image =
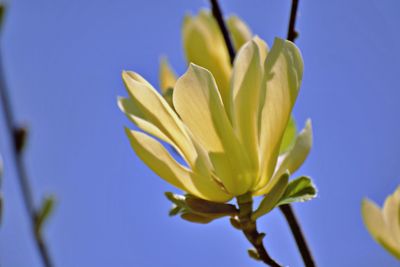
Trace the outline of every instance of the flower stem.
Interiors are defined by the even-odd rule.
[[[15,123],[7,90],[4,78],[4,74],[2,65],[1,50],[0,52],[0,99],[5,119],[6,130],[9,136],[9,140],[12,141],[11,152],[11,156],[15,164],[16,174],[19,184],[27,214],[28,214],[30,220],[33,236],[38,250],[44,266],[49,267],[53,266],[46,244],[41,234],[41,232],[36,230],[36,224],[38,215],[34,205],[33,195],[29,181],[23,161],[22,146],[23,141],[20,133],[24,131],[22,128],[18,128]]]
[[[253,201],[252,198],[251,193],[247,193],[238,197],[237,200],[239,208],[239,216],[240,227],[248,240],[252,244],[256,250],[259,258],[262,261],[266,264],[273,267],[282,267],[277,262],[270,257],[265,248],[263,244],[263,240],[264,234],[258,232],[256,222],[251,219],[251,215],[253,211],[252,208]]]

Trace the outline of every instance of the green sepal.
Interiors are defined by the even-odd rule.
[[[282,154],[290,150],[293,146],[295,142],[297,134],[297,127],[296,122],[293,116],[291,116],[285,130],[283,138],[281,143],[280,150],[279,154]]]
[[[253,259],[257,261],[261,261],[261,257],[260,257],[258,252],[253,248],[252,249],[248,249],[248,255]]]
[[[265,194],[259,206],[253,213],[251,217],[252,220],[255,221],[260,217],[268,213],[275,207],[276,207],[284,194],[286,189],[288,185],[289,176],[290,176],[289,172],[286,172],[277,179],[272,186],[270,190],[267,194]]]
[[[55,201],[55,197],[53,196],[47,196],[49,197],[45,197],[40,208],[37,213],[36,217],[36,221],[35,228],[36,232],[39,233],[41,232],[44,224],[48,219],[52,213],[54,209]]]
[[[197,198],[191,195],[187,195],[186,198],[186,203],[189,208],[194,212],[198,214],[206,215],[221,216],[234,216],[238,214],[238,210],[237,209],[234,205],[222,203],[218,203],[205,200]]]
[[[174,216],[178,215],[181,211],[181,207],[177,206],[174,204],[173,205],[170,210],[169,212],[169,216]]]
[[[279,205],[287,204],[295,202],[302,202],[310,200],[316,197],[317,195],[317,189],[313,183],[310,177],[302,176],[298,178],[297,178],[289,183],[281,199],[278,204]]]
[[[238,213],[238,211],[234,205],[222,203],[217,203],[201,199],[191,195],[182,195],[174,194],[170,192],[166,192],[165,194],[168,199],[173,203],[173,205],[169,213],[170,216],[180,215],[182,219],[192,222],[201,223],[203,224],[208,223],[216,219],[227,216],[236,216]]]
[[[242,226],[240,222],[237,218],[233,217],[231,217],[230,220],[231,225],[236,229],[241,231],[242,230]]]
[[[209,223],[214,220],[213,218],[205,217],[197,214],[189,213],[183,213],[185,214],[181,214],[181,218],[187,221],[195,223],[205,224]]]

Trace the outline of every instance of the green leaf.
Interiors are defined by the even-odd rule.
[[[275,207],[276,207],[287,187],[288,186],[289,174],[290,173],[286,172],[277,179],[276,180],[268,193],[264,195],[264,197],[259,206],[253,213],[251,217],[252,220],[255,221],[260,217],[268,213]]]
[[[285,191],[278,205],[288,204],[294,202],[302,202],[310,200],[316,197],[317,195],[317,189],[313,183],[312,182],[311,178],[304,176],[302,176],[290,182]]]
[[[36,220],[36,224],[35,226],[36,232],[41,232],[44,224],[48,219],[52,213],[54,209],[55,200],[54,196],[47,196],[42,202],[41,208],[39,210],[37,214]]]
[[[279,154],[282,154],[288,151],[294,144],[296,138],[297,128],[295,120],[292,115],[285,130],[284,136],[283,136]]]

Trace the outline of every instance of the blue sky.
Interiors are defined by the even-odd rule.
[[[15,0],[10,2],[2,39],[6,75],[17,120],[30,126],[30,136],[25,158],[38,205],[43,195],[53,192],[58,200],[56,211],[46,226],[45,235],[57,267],[92,266],[233,266],[262,266],[248,258],[246,249],[250,247],[240,232],[231,228],[226,218],[208,225],[195,225],[166,215],[171,204],[164,199],[163,192],[175,190],[153,174],[132,152],[123,132],[123,126],[131,124],[117,108],[116,97],[125,93],[120,77],[121,70],[128,69],[142,73],[153,85],[158,85],[158,62],[161,55],[167,55],[178,73],[186,71],[180,36],[180,26],[185,12],[196,12],[209,4],[206,0],[130,1]],[[319,198],[308,203],[296,204],[295,208],[319,265],[324,267],[369,266],[399,266],[397,262],[371,239],[363,225],[360,214],[360,199],[367,196],[381,204],[400,182],[399,166],[400,130],[398,101],[400,97],[399,38],[398,33],[400,1],[394,0],[318,0],[301,1],[297,27],[300,33],[297,43],[302,52],[305,65],[304,80],[294,113],[300,127],[308,117],[312,118],[315,138],[313,150],[306,163],[298,173],[312,176],[319,189]],[[0,266],[9,267],[40,266],[17,185],[13,163],[9,158],[9,144],[4,129],[4,118],[0,116],[0,150],[5,161],[5,172],[2,188],[5,198],[4,221],[0,228]],[[235,1],[221,0],[225,14],[235,13],[244,19],[253,31],[271,44],[275,36],[286,37],[290,0],[269,0]],[[266,243],[271,255],[287,266],[303,266],[284,220],[279,212],[273,212],[260,221],[260,228],[267,233]]]

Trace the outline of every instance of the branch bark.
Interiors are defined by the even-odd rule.
[[[212,13],[218,24],[223,36],[229,55],[231,64],[233,64],[233,62],[235,57],[235,53],[234,46],[227,28],[225,23],[224,20],[221,9],[219,5],[218,0],[210,0],[212,8]]]
[[[297,37],[298,37],[298,33],[295,28],[296,20],[297,16],[297,12],[299,3],[299,0],[292,0],[289,23],[287,36],[287,40],[294,42]]]
[[[296,242],[299,251],[302,257],[304,263],[306,267],[316,267],[316,264],[306,240],[305,236],[302,230],[298,220],[291,205],[287,204],[288,205],[283,205],[279,207],[285,218],[290,228]],[[295,28],[296,24],[297,13],[299,4],[299,0],[292,0],[288,29],[287,38],[290,41],[294,42],[297,37],[298,37],[298,33]]]
[[[253,245],[257,252],[258,259],[262,261],[266,264],[273,267],[280,267],[282,266],[270,257],[265,248],[263,242],[264,234],[258,232],[256,222],[251,219],[252,210],[253,202],[251,192],[246,194],[238,197],[237,200],[239,208],[239,216],[240,227],[249,242]]]
[[[23,199],[23,202],[31,224],[31,228],[34,239],[44,266],[49,267],[53,266],[47,246],[40,232],[36,231],[37,212],[34,203],[32,191],[26,171],[23,161],[22,146],[23,140],[21,140],[21,132],[25,132],[21,128],[17,127],[14,118],[12,111],[10,100],[6,86],[3,69],[2,60],[2,55],[0,50],[0,99],[5,121],[6,131],[9,139],[12,143],[11,152],[11,157],[14,162],[19,185]]]
[[[280,206],[280,209],[283,214],[284,215],[294,237],[298,248],[301,254],[304,263],[306,267],[315,267],[316,265],[304,235],[296,217],[294,213],[293,208],[289,205],[288,204]]]

